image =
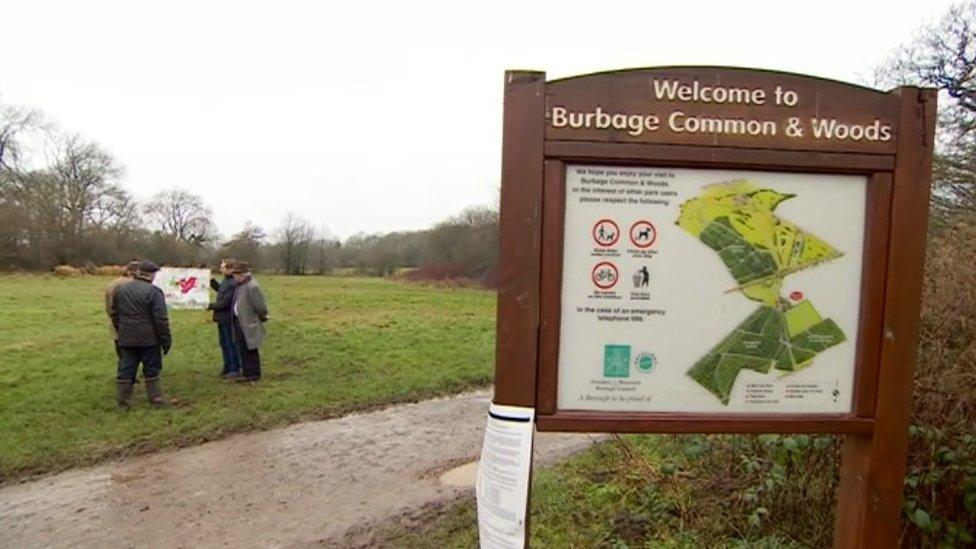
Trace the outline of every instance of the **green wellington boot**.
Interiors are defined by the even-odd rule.
[[[150,404],[155,407],[166,407],[167,403],[163,397],[160,377],[145,378],[146,391]]]
[[[117,403],[118,409],[129,410],[129,403],[128,401],[133,392],[133,384],[131,380],[117,380],[116,389]]]

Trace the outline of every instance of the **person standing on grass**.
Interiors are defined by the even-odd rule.
[[[162,356],[168,353],[172,345],[172,339],[165,300],[162,290],[152,284],[159,267],[151,261],[145,260],[139,262],[133,281],[117,286],[114,292],[111,307],[112,323],[117,332],[120,355],[117,377],[117,403],[120,409],[128,409],[139,364],[142,364],[147,394],[150,404],[157,407],[165,406],[160,379]]]
[[[255,382],[261,378],[261,367],[259,351],[264,342],[266,335],[264,324],[269,319],[267,305],[261,289],[253,277],[248,262],[235,262],[232,272],[237,285],[235,289],[232,305],[234,339],[239,349],[243,368],[242,374],[236,381]]]
[[[219,342],[223,361],[221,376],[226,379],[232,379],[241,376],[241,357],[233,337],[233,329],[234,319],[232,307],[236,286],[232,271],[236,260],[226,258],[221,261],[219,269],[224,278],[220,283],[211,278],[211,287],[217,292],[215,302],[208,304],[208,310],[213,311],[213,320],[217,325]]]
[[[115,289],[122,284],[131,282],[137,270],[139,261],[135,258],[127,263],[123,275],[115,279],[106,287],[104,295],[105,309],[106,314],[109,319],[109,325],[112,334],[116,356],[120,361],[121,357],[118,342],[118,333],[111,321],[111,311],[114,293]]]

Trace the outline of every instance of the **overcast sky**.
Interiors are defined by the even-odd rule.
[[[514,68],[544,70],[550,78],[621,68],[680,64],[745,66],[789,71],[858,82],[895,46],[907,40],[919,25],[939,18],[950,1],[699,2],[521,1],[460,2],[190,1],[0,0],[0,100],[40,108],[63,128],[98,141],[128,169],[122,183],[140,199],[169,187],[185,187],[205,197],[223,234],[230,235],[248,219],[270,230],[291,210],[343,238],[355,233],[425,228],[465,207],[495,202],[499,185],[503,71]]]

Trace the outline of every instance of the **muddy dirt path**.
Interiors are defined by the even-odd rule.
[[[300,424],[273,431],[245,434],[190,448],[149,455],[67,472],[27,483],[0,488],[0,547],[296,547],[331,545],[331,540],[353,528],[376,523],[428,504],[447,501],[473,489],[443,484],[441,474],[478,457],[491,392],[481,391],[332,420]],[[589,446],[590,436],[542,434],[536,438],[536,464],[549,462]],[[469,467],[447,476],[462,479]]]

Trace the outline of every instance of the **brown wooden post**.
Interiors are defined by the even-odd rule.
[[[899,546],[902,494],[908,447],[908,435],[918,334],[933,149],[936,97],[934,90],[903,87],[895,91],[900,97],[899,127],[894,178],[888,267],[886,281],[884,328],[873,434],[848,435],[844,444],[834,543],[837,548],[878,548]]]
[[[544,136],[545,124],[545,73],[536,71],[506,71],[504,98],[499,252],[494,403],[535,408],[538,347],[542,225]],[[525,531],[525,547],[529,547],[530,531],[528,500],[524,519]],[[531,463],[529,481],[529,502],[531,498]]]
[[[507,71],[505,75],[500,222],[499,284],[497,302],[497,334],[494,403],[534,408],[536,397],[536,368],[538,348],[539,302],[543,180],[543,144],[545,124],[545,73],[533,71]]]

